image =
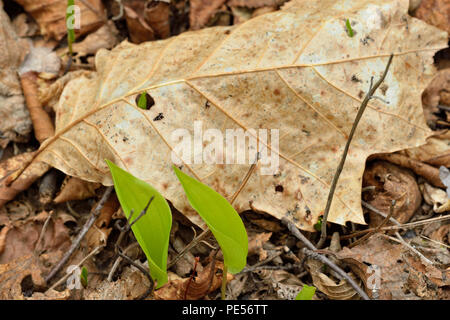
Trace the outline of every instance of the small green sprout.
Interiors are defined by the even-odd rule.
[[[88,284],[88,272],[87,268],[83,266],[82,270],[81,271],[80,278],[81,284],[82,284],[84,288],[86,288]]]
[[[138,105],[138,107],[142,109],[147,110],[147,101],[146,92],[144,92],[140,94],[137,105]]]
[[[69,52],[70,57],[74,56],[73,55],[73,52],[72,45],[75,41],[75,33],[73,25],[74,24],[73,22],[76,17],[75,16],[75,11],[70,8],[74,8],[75,2],[74,4],[74,0],[68,0],[67,2],[66,19],[67,37]]]
[[[346,26],[347,32],[349,36],[349,37],[353,37],[354,36],[354,32],[351,26],[351,24],[348,18],[346,21]]]
[[[314,286],[303,285],[303,286],[302,290],[298,293],[295,299],[296,300],[312,300],[313,297],[315,293],[316,289]]]
[[[321,231],[322,226],[323,216],[319,216],[317,223],[313,226],[316,231]]]

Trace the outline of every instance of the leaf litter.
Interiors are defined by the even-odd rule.
[[[8,299],[137,299],[148,290],[148,280],[142,272],[122,260],[110,281],[105,278],[115,260],[114,249],[119,233],[114,224],[124,216],[115,201],[108,201],[99,216],[66,265],[77,264],[100,246],[104,246],[86,261],[88,286],[81,290],[69,290],[63,284],[49,290],[43,278],[60,259],[62,248],[70,244],[87,218],[90,209],[110,177],[102,173],[101,161],[107,157],[157,186],[171,202],[174,217],[169,248],[170,262],[195,238],[201,224],[185,203],[164,169],[164,163],[170,164],[169,151],[157,158],[141,151],[149,147],[158,150],[166,148],[161,137],[168,139],[170,128],[183,127],[196,120],[203,120],[204,127],[248,128],[281,123],[280,172],[274,177],[254,176],[238,198],[236,207],[249,233],[249,255],[246,268],[232,279],[229,274],[228,296],[238,299],[294,299],[305,284],[318,288],[313,299],[360,299],[352,287],[320,262],[303,256],[304,243],[293,238],[278,219],[287,215],[313,242],[317,235],[309,232],[321,213],[345,138],[364,93],[368,90],[371,76],[378,77],[390,52],[396,53],[391,73],[378,93],[382,99],[372,100],[352,145],[329,220],[343,226],[329,225],[336,232],[329,248],[321,250],[361,285],[370,297],[381,299],[448,299],[449,223],[435,214],[447,212],[442,195],[447,185],[439,166],[448,167],[448,139],[445,82],[431,67],[433,53],[447,44],[446,35],[407,15],[407,1],[383,1],[383,11],[367,21],[358,18],[377,12],[378,2],[364,0],[354,8],[342,7],[341,1],[327,1],[300,7],[297,1],[286,2],[282,11],[276,11],[286,1],[221,1],[197,17],[191,9],[191,29],[225,25],[137,46],[124,42],[116,46],[117,42],[133,32],[127,16],[108,22],[112,29],[102,27],[73,45],[79,53],[66,76],[44,80],[45,74],[38,78],[39,98],[46,111],[56,115],[56,136],[45,142],[38,154],[30,152],[7,158],[1,163],[0,203],[5,206],[0,213],[0,270],[0,297]],[[222,276],[221,252],[213,260],[211,253],[219,246],[213,238],[206,238],[169,269],[169,283],[153,293],[155,299],[217,299]],[[400,223],[423,223],[400,232],[405,241],[422,252],[433,264],[424,263],[406,246],[384,229],[350,249],[352,234],[375,229],[384,220],[370,209],[361,210],[359,194],[378,211],[388,213],[390,200],[398,201],[393,217]],[[205,182],[226,197],[232,195],[248,167],[231,171],[204,164],[184,168],[185,172],[207,178]],[[64,184],[55,203],[36,201],[42,175],[52,166],[64,171],[75,186]],[[184,0],[170,6],[170,34],[175,35],[189,29],[189,6],[203,10],[202,1]],[[129,233],[122,242],[131,260],[147,268],[145,256]],[[151,108],[137,115],[135,97],[144,92],[156,102]],[[371,290],[371,266],[381,266],[381,291]],[[47,220],[40,257],[29,256]],[[426,92],[431,92],[433,107],[427,107],[427,94],[422,95],[425,117],[420,110],[421,93],[434,77]],[[295,28],[297,16],[311,14],[300,34]],[[343,133],[342,138],[326,136],[332,126]],[[383,159],[393,165],[369,155],[400,151]],[[135,126],[124,131],[118,130],[122,121],[131,121]],[[170,55],[175,48],[182,51],[193,49],[195,54]],[[343,41],[330,41],[329,32],[337,32]],[[368,228],[351,223],[344,226],[345,221],[368,222]],[[137,146],[130,157],[123,157],[133,144]],[[90,10],[99,22],[96,28],[107,22]],[[435,25],[434,19],[416,15],[417,10],[411,13]],[[350,22],[354,36],[349,38],[346,21]],[[59,37],[64,34],[59,30],[46,36]],[[248,85],[248,92],[242,91],[236,83]],[[151,125],[140,120],[159,118]],[[341,240],[338,249],[332,249],[339,236]],[[149,25],[148,14],[144,13],[142,21]],[[430,181],[430,176],[440,182],[439,187]],[[423,172],[423,164],[430,165],[430,171]],[[274,26],[283,32],[269,33]],[[233,59],[227,57],[230,50],[235,50]],[[67,47],[61,46],[56,52],[64,53]],[[194,112],[201,106],[210,111]],[[333,109],[333,104],[350,108]],[[109,122],[96,123],[102,116]],[[431,1],[423,1],[422,6],[430,6]],[[398,227],[388,222],[384,228]],[[11,248],[22,248],[12,255]],[[23,190],[19,200],[11,201]],[[300,136],[298,126],[305,126]],[[94,150],[89,145],[102,146]]]

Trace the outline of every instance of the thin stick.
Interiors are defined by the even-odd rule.
[[[371,300],[368,296],[348,274],[340,268],[325,256],[316,252],[310,250],[306,248],[302,248],[304,253],[307,257],[320,261],[328,266],[348,282],[355,290],[364,300]]]
[[[105,246],[101,245],[92,250],[90,253],[77,264],[77,268],[78,268],[82,265],[91,257],[96,254],[99,250]],[[68,273],[65,275],[47,290],[48,291],[54,289],[63,283],[71,274],[72,273]]]
[[[444,215],[446,216],[441,216],[433,218],[423,220],[409,223],[392,226],[388,226],[380,228],[380,231],[394,230],[403,229],[407,229],[435,222],[450,220],[450,215]],[[351,238],[357,237],[372,231],[376,229],[374,228],[369,228],[369,229],[358,231],[348,235],[340,236],[340,240],[345,240]]]
[[[44,224],[42,228],[37,242],[35,248],[34,252],[37,253],[43,238],[47,228],[49,222],[52,216],[54,211],[52,210],[49,214],[49,215],[44,223]]]
[[[370,299],[360,286],[355,282],[348,276],[346,272],[339,267],[325,256],[317,252],[315,247],[298,229],[294,224],[287,219],[288,218],[283,217],[282,222],[287,226],[291,233],[305,244],[307,248],[302,248],[305,255],[311,258],[318,260],[327,265],[338,274],[348,281],[348,282],[355,290],[364,300],[370,300]]]
[[[129,263],[135,267],[141,272],[149,279],[150,285],[147,291],[135,300],[143,300],[148,297],[148,296],[153,294],[154,286],[155,288],[155,283],[148,271],[140,265],[136,263],[131,259],[127,256],[123,254],[119,251],[118,253],[120,257],[124,259]]]
[[[424,261],[429,264],[433,265],[433,262],[431,261],[427,258],[421,253],[404,240],[402,236],[400,235],[398,231],[397,232],[396,230],[395,235],[400,242],[406,247],[408,248],[421,258]],[[367,207],[372,211],[386,218],[388,215],[373,207],[368,204],[365,205]],[[395,219],[391,217],[390,216],[389,220],[394,222],[397,226],[401,226],[401,224]],[[364,202],[362,202],[363,204],[364,205]]]
[[[110,283],[113,279],[113,277],[116,271],[123,259],[119,256],[115,261],[108,275],[107,281],[108,280]],[[128,246],[128,247],[124,249],[123,254],[127,254],[128,252],[140,244],[137,242],[133,242],[133,243]]]
[[[365,235],[354,242],[348,245],[348,248],[352,248],[357,244],[367,239],[374,234],[380,231],[381,227],[382,227],[389,221],[392,216],[394,212],[394,208],[396,201],[394,200],[393,199],[390,206],[389,215],[384,218],[384,219],[373,231],[366,234]]]
[[[320,248],[324,245],[327,235],[326,231],[327,225],[327,221],[337,183],[340,175],[343,169],[348,151],[354,134],[361,118],[370,100],[375,92],[384,80],[387,74],[393,58],[393,54],[390,56],[384,72],[382,76],[374,85],[370,87],[369,91],[366,95],[359,109],[354,122],[342,155],[341,160],[334,175],[327,202],[322,221],[321,234],[317,247]]]
[[[47,284],[59,271],[65,264],[73,253],[78,247],[86,234],[98,217],[100,213],[101,208],[102,208],[109,197],[113,190],[113,187],[108,187],[105,191],[93,212],[72,244],[70,248],[59,262],[51,271],[45,280]]]

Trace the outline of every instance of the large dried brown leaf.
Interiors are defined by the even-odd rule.
[[[111,51],[101,50],[96,57],[97,73],[90,78],[82,77],[71,81],[64,90],[56,114],[56,135],[41,146],[36,160],[44,161],[68,174],[90,181],[111,185],[112,181],[104,159],[109,159],[157,188],[180,210],[197,223],[201,221],[187,203],[180,185],[173,174],[170,154],[176,142],[170,140],[174,129],[185,128],[192,134],[195,120],[203,121],[203,128],[264,128],[280,130],[279,169],[275,175],[261,175],[257,169],[235,202],[236,210],[241,211],[250,208],[267,212],[279,218],[287,216],[301,229],[310,230],[323,212],[330,185],[355,116],[372,77],[380,77],[392,52],[395,56],[390,71],[379,94],[388,101],[372,100],[361,121],[343,169],[330,212],[329,221],[342,224],[348,221],[364,223],[360,202],[361,180],[366,158],[372,153],[389,152],[423,144],[430,131],[426,126],[421,106],[420,94],[434,74],[433,54],[447,44],[447,34],[407,15],[408,0],[363,1],[352,2],[329,0],[325,1],[292,2],[283,10],[261,16],[234,27],[219,27],[186,33],[167,40],[135,45],[123,43]],[[182,167],[228,198],[237,190],[250,165],[221,165],[193,164]],[[136,108],[135,97],[145,90],[156,102],[149,111]],[[345,25],[346,18],[352,21],[355,37],[348,37]],[[165,117],[155,122],[160,112]]]

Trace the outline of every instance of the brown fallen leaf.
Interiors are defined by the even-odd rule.
[[[424,20],[424,21],[450,33],[450,2],[447,0],[422,0],[419,6],[415,12],[415,16],[420,19]]]
[[[98,183],[94,183],[74,177],[67,177],[64,181],[60,191],[53,201],[56,203],[62,203],[67,201],[87,199],[96,195],[96,190],[102,185]]]
[[[434,113],[438,113],[441,111],[437,108],[439,104],[450,105],[450,95],[449,91],[450,85],[450,69],[445,69],[439,71],[425,90],[422,95],[422,102],[425,115],[428,125],[435,126],[435,122],[440,118]]]
[[[0,254],[0,264],[4,264],[9,263],[15,260],[33,253],[37,248],[41,251],[45,250],[55,255],[61,256],[67,250],[71,243],[69,235],[69,230],[60,219],[50,220],[42,237],[41,233],[44,223],[49,215],[45,211],[38,215],[30,217],[25,220],[20,220],[12,222],[4,228],[8,228],[5,238],[4,250]],[[41,242],[37,244],[40,237],[41,235]]]
[[[304,283],[300,280],[295,275],[284,270],[266,270],[263,269],[255,271],[261,279],[270,286],[272,290],[274,290],[276,294],[276,298],[286,300],[293,300],[303,287]]]
[[[155,34],[156,39],[167,39],[170,35],[170,4],[166,2],[162,1],[151,1],[146,5],[144,13],[145,17]]]
[[[441,294],[445,286],[449,286],[449,271],[442,271],[431,265],[426,265],[419,261],[417,257],[401,244],[391,242],[379,234],[375,234],[367,240],[351,249],[345,248],[335,255],[343,262],[344,262],[361,278],[364,283],[369,296],[373,296],[373,291],[368,286],[374,285],[377,281],[376,277],[380,277],[378,286],[379,290],[378,294],[380,299],[385,300],[394,300],[403,299],[407,300],[425,298],[423,295],[417,295],[417,289],[418,282],[407,280],[413,275],[420,274],[421,278],[428,282],[430,298],[434,297],[436,293]]]
[[[370,154],[390,152],[423,144],[431,132],[426,126],[419,96],[433,75],[432,58],[435,52],[447,45],[447,34],[407,16],[408,2],[396,0],[347,2],[336,0],[323,1],[293,2],[283,10],[263,15],[238,26],[211,28],[137,46],[125,42],[110,51],[100,50],[96,57],[97,72],[91,78],[81,77],[70,81],[63,91],[56,113],[56,135],[43,143],[34,161],[45,161],[67,174],[85,180],[112,186],[112,180],[104,159],[109,159],[141,179],[150,183],[196,224],[203,225],[202,221],[183,196],[183,190],[173,173],[171,151],[181,159],[179,140],[173,139],[174,130],[181,129],[192,135],[194,127],[233,129],[265,128],[271,137],[266,143],[273,158],[264,157],[235,202],[235,209],[240,212],[250,208],[269,213],[277,218],[289,217],[300,229],[314,231],[313,226],[324,210],[331,182],[357,111],[373,76],[378,77],[382,74],[391,53],[396,55],[380,94],[391,103],[372,99],[356,133],[338,184],[330,212],[329,222],[344,224],[348,221],[364,223],[360,200],[361,181],[366,159]],[[183,169],[230,199],[251,165],[197,164],[184,163]],[[136,96],[145,90],[156,102],[149,110],[136,108]],[[345,18],[352,21],[356,35],[349,38],[345,26]],[[274,169],[267,168],[271,158]],[[276,147],[277,131],[280,144]],[[417,39],[429,39],[426,43]]]
[[[38,161],[34,161],[30,164],[29,164],[36,152],[26,152],[10,158],[0,163],[0,186],[0,207],[9,201],[15,198],[16,195],[21,192],[28,189],[34,182],[47,172],[51,168],[48,164]],[[26,167],[19,177],[10,184],[10,180],[18,171],[22,171],[24,167]]]
[[[32,128],[31,121],[28,111],[25,106],[25,101],[23,97],[19,79],[17,74],[17,70],[26,54],[29,46],[26,40],[18,38],[11,24],[8,16],[3,9],[3,2],[0,0],[0,107],[0,117],[3,121],[0,121],[0,147],[4,149],[10,141],[21,142],[28,142]]]
[[[43,291],[45,289],[46,285],[41,273],[41,263],[35,255],[31,254],[31,255],[21,257],[6,264],[0,264],[0,300],[24,300],[26,296],[30,296],[35,291],[39,290]],[[28,288],[28,292],[23,292],[23,287]],[[27,286],[23,285],[27,283]]]
[[[442,210],[441,208],[446,204],[448,200],[447,193],[443,190],[432,186],[425,182],[425,183],[421,184],[420,186],[425,202],[433,207],[433,211],[437,213],[442,213],[447,210]]]
[[[207,24],[209,20],[213,17],[226,1],[227,0],[189,0],[190,4],[189,21],[191,30],[197,30],[201,28]]]
[[[343,279],[336,281],[331,278],[323,272],[324,264],[316,260],[309,259],[306,261],[306,265],[312,277],[314,286],[319,290],[325,294],[329,299],[336,300],[348,300],[359,299],[359,296],[355,290],[347,281]],[[358,281],[354,275],[351,272],[350,275],[358,284]]]
[[[445,130],[436,133],[428,138],[426,144],[415,148],[405,150],[406,155],[411,158],[419,161],[424,162],[437,168],[441,166],[450,167],[450,130]]]
[[[363,187],[374,186],[375,190],[365,191],[362,196],[364,200],[382,212],[389,212],[392,200],[396,201],[393,217],[400,223],[407,223],[421,205],[422,199],[421,194],[414,175],[410,171],[384,161],[375,161],[368,164],[363,176]],[[377,227],[385,219],[377,214],[370,212],[370,227]]]
[[[424,178],[434,186],[444,188],[444,185],[440,179],[439,174],[439,169],[429,165],[416,160],[410,158],[404,155],[397,153],[393,153],[391,154],[378,154],[373,157],[374,158],[382,160],[385,160],[403,167],[410,169],[416,173]]]
[[[30,16],[25,13],[21,13],[19,14],[13,18],[12,23],[16,32],[16,34],[20,37],[32,37],[38,35],[39,31],[39,28],[35,21],[29,17]]]
[[[111,49],[119,43],[119,32],[112,21],[108,21],[107,23],[94,32],[89,34],[81,41],[73,43],[73,52],[78,54],[74,57],[78,59],[80,56],[84,56],[96,53],[101,48]]]
[[[40,28],[41,34],[48,38],[53,38],[59,41],[66,35],[66,18],[67,0],[44,0],[37,2],[33,0],[14,0],[19,4],[36,20]],[[75,33],[79,36],[90,32],[100,27],[106,20],[106,12],[101,0],[87,0],[83,1],[77,1],[76,4],[79,8],[79,16],[80,29],[75,28]]]
[[[267,259],[268,255],[267,251],[263,248],[264,244],[268,241],[272,235],[271,231],[268,233],[262,232],[258,233],[253,233],[248,235],[249,240],[248,243],[248,256],[255,255],[253,254],[258,254],[259,258],[259,261],[263,261],[263,260]]]

